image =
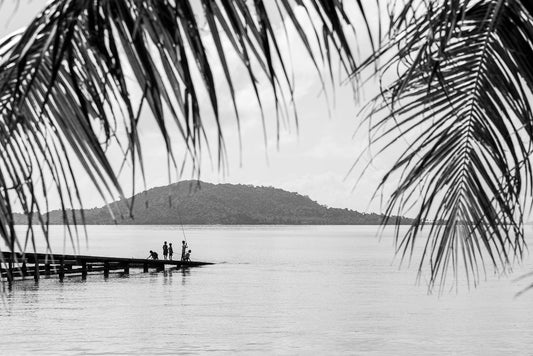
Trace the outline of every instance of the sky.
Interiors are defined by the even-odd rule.
[[[290,52],[293,64],[292,71],[296,87],[295,98],[299,119],[297,131],[294,120],[281,126],[279,142],[276,137],[275,112],[272,99],[265,104],[266,128],[267,139],[265,143],[260,111],[255,101],[251,85],[240,69],[240,63],[234,55],[228,57],[234,76],[238,106],[241,119],[242,152],[239,147],[237,124],[229,96],[222,96],[221,110],[228,157],[228,171],[219,170],[215,161],[210,163],[206,155],[201,172],[200,180],[216,183],[234,183],[276,187],[299,193],[330,207],[347,208],[363,212],[382,212],[384,207],[380,198],[371,199],[381,178],[393,160],[387,156],[381,156],[361,175],[362,164],[350,173],[350,169],[359,156],[368,146],[368,131],[365,126],[357,130],[363,119],[358,113],[365,101],[372,97],[378,88],[375,83],[367,84],[355,100],[351,85],[346,84],[345,75],[336,76],[335,85],[328,85],[327,97],[322,90],[319,78],[303,47],[297,39],[295,31],[289,28],[288,41],[284,40],[283,28],[280,23],[275,30],[279,35],[282,51]],[[168,184],[167,159],[159,132],[149,112],[142,112],[141,135],[147,180],[147,188]],[[43,7],[44,1],[21,0],[20,2],[5,2],[0,9],[0,36],[4,36],[28,24]],[[104,202],[95,192],[87,175],[80,172],[78,181],[85,207],[101,206]],[[355,49],[364,55],[370,51],[369,41],[364,38],[363,22],[356,19],[356,33],[360,33]],[[377,24],[377,12],[370,9],[369,20],[372,24]],[[131,178],[127,173],[120,177],[126,187]],[[259,88],[267,98],[269,89],[265,84]],[[222,68],[213,64],[215,76]],[[182,179],[191,177],[185,173]]]

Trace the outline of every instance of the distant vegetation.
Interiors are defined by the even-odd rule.
[[[319,204],[306,196],[271,187],[259,187],[248,185],[214,184],[192,181],[183,181],[169,186],[153,188],[134,196],[135,201],[132,220],[124,202],[113,202],[110,206],[85,210],[86,223],[95,225],[104,224],[221,224],[229,225],[240,224],[282,224],[353,225],[378,224],[382,221],[383,215],[361,213],[347,209],[329,208]],[[50,224],[63,224],[63,213],[58,210],[49,212]],[[20,223],[24,223],[25,216],[19,214]],[[411,223],[411,219],[402,219],[402,223]],[[109,209],[115,214],[116,222],[111,216]],[[71,221],[73,212],[69,211],[68,216]],[[80,215],[80,211],[75,211],[78,220]]]

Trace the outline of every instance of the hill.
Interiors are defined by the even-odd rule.
[[[84,210],[86,223],[90,225],[109,224],[155,224],[159,225],[170,224],[221,224],[225,225],[242,224],[279,224],[354,225],[379,224],[383,216],[376,214],[366,214],[346,209],[330,208],[319,204],[306,196],[276,188],[236,184],[215,184],[193,181],[184,181],[167,186],[154,188],[138,194],[134,196],[133,220],[131,219],[125,202],[115,202],[106,207],[88,209]],[[63,224],[63,213],[57,209],[49,213],[50,224]],[[115,213],[116,221],[110,216],[109,208]],[[24,216],[20,215],[21,223],[24,223]],[[410,219],[403,219],[402,222],[409,223]],[[80,217],[80,211],[75,211],[76,216]],[[132,203],[130,198],[127,203]]]

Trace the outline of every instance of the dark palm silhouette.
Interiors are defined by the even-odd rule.
[[[427,229],[430,238],[419,241],[425,245],[420,261],[420,270],[426,261],[431,272],[430,286],[443,283],[448,269],[455,273],[463,269],[468,279],[475,284],[486,272],[485,267],[492,267],[498,272],[504,271],[514,260],[522,258],[525,247],[523,223],[524,213],[531,203],[532,175],[530,159],[533,134],[533,114],[530,103],[533,86],[533,72],[530,65],[533,52],[533,4],[528,1],[430,1],[421,9],[407,6],[392,23],[390,35],[377,52],[364,66],[379,64],[378,76],[384,77],[391,72],[399,73],[394,80],[383,86],[381,92],[369,108],[367,119],[372,120],[372,135],[375,144],[385,150],[403,140],[409,143],[381,184],[393,181],[396,187],[388,203],[388,215],[414,208],[416,220],[407,233],[398,237],[398,251],[409,256],[422,228]],[[425,221],[440,222],[428,226]]]
[[[82,223],[67,213],[69,208],[82,206],[72,167],[73,161],[79,161],[105,200],[115,195],[124,196],[116,171],[108,160],[106,148],[113,143],[122,148],[125,161],[143,176],[143,160],[138,128],[142,107],[150,108],[166,144],[170,166],[179,166],[170,142],[181,138],[187,149],[187,158],[199,172],[200,152],[215,146],[219,165],[224,166],[225,155],[216,81],[225,81],[239,121],[239,117],[232,77],[227,60],[228,50],[237,55],[250,77],[250,90],[255,91],[258,106],[262,108],[257,81],[261,76],[267,79],[276,102],[276,119],[286,115],[291,105],[294,86],[286,64],[288,54],[281,51],[272,27],[277,16],[293,26],[317,69],[338,60],[355,82],[369,74],[383,79],[382,93],[368,106],[367,119],[371,121],[373,143],[387,150],[401,138],[410,142],[381,184],[398,179],[387,209],[388,216],[415,213],[416,219],[406,235],[398,235],[399,251],[408,255],[424,226],[430,234],[419,265],[430,263],[431,285],[442,282],[450,268],[456,273],[463,265],[470,280],[477,282],[486,262],[501,270],[524,252],[523,215],[530,201],[533,174],[529,160],[533,131],[532,114],[528,99],[532,97],[533,73],[529,64],[533,48],[533,5],[524,0],[451,0],[411,1],[375,0],[381,7],[390,7],[392,16],[381,23],[368,23],[369,33],[375,27],[388,26],[370,58],[356,61],[348,34],[354,28],[344,7],[353,7],[366,18],[362,1],[312,0],[303,1],[223,0],[174,1],[160,0],[54,0],[23,32],[3,40],[0,46],[0,137],[2,144],[0,159],[0,235],[12,250],[19,241],[14,231],[14,209],[21,208],[28,217],[31,239],[33,220],[47,233],[47,192],[52,188],[61,199],[65,224]],[[217,143],[207,142],[203,111],[209,105],[218,128]],[[295,9],[303,9],[313,26],[310,34],[305,31]],[[205,39],[215,44],[216,53],[206,53]],[[223,76],[216,79],[211,68],[215,65],[222,67]],[[199,102],[199,91],[207,91],[209,103]],[[170,134],[169,124],[178,129],[179,137]]]

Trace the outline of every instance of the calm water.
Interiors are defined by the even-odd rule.
[[[62,283],[55,279],[42,279],[37,285],[31,280],[17,283],[4,297],[4,304],[0,309],[1,354],[139,354],[279,354],[472,355],[524,355],[533,353],[533,291],[517,299],[514,295],[525,285],[511,279],[533,269],[531,261],[516,269],[511,278],[491,278],[476,289],[470,291],[460,285],[458,293],[446,293],[440,297],[427,295],[425,285],[416,285],[414,269],[398,269],[398,263],[393,263],[392,242],[386,233],[380,243],[375,237],[376,227],[216,227],[185,227],[193,259],[220,262],[216,265],[182,271],[175,270],[144,274],[134,270],[129,276],[113,275],[107,279],[100,275],[89,276],[85,282],[79,277],[67,277]],[[89,249],[82,240],[82,253],[144,257],[150,249],[159,248],[164,240],[179,244],[183,234],[178,227],[136,226],[89,226]],[[61,252],[64,239],[61,226],[54,229],[54,251]]]

